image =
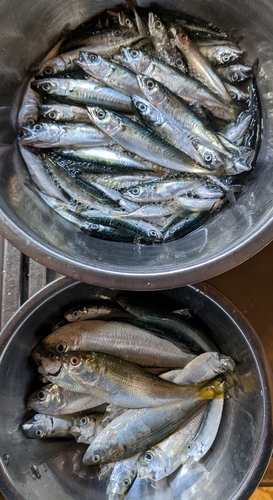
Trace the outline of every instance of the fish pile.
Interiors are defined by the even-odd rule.
[[[65,313],[64,319],[57,323],[51,333],[35,346],[31,354],[36,363],[44,385],[28,397],[27,408],[36,412],[31,419],[22,424],[23,432],[30,438],[70,438],[87,445],[82,460],[84,466],[99,466],[98,476],[101,480],[110,476],[106,493],[108,500],[122,500],[136,480],[157,482],[177,473],[191,474],[210,449],[215,440],[220,424],[227,391],[233,384],[235,363],[230,357],[219,352],[206,330],[196,325],[196,318],[189,308],[174,309],[174,303],[164,299],[164,303],[155,306],[147,301],[139,300],[140,295],[117,293],[114,298],[102,296],[83,306],[76,305]]]
[[[255,160],[260,132],[259,106],[255,78],[257,71],[257,62],[250,66],[246,62],[246,57],[237,40],[222,30],[201,20],[154,5],[152,9],[136,8],[107,10],[61,39],[34,72],[24,96],[18,119],[20,131],[19,146],[32,180],[32,189],[55,211],[88,235],[108,240],[151,244],[174,240],[197,228],[214,212],[229,203],[234,203]]]

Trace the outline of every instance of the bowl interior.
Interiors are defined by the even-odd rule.
[[[242,37],[240,44],[247,52],[247,60],[251,64],[259,57],[258,84],[263,122],[262,141],[255,167],[248,177],[246,187],[235,204],[228,206],[198,229],[180,240],[158,245],[142,245],[104,241],[90,237],[82,233],[71,223],[60,217],[47,206],[28,188],[29,178],[25,165],[16,146],[17,125],[17,111],[29,77],[29,69],[42,58],[57,41],[63,28],[68,25],[72,29],[104,9],[112,7],[116,4],[110,1],[64,0],[43,2],[27,0],[22,4],[14,0],[2,0],[1,7],[0,31],[1,35],[0,68],[0,210],[2,234],[25,253],[50,268],[63,274],[82,281],[112,288],[145,290],[169,288],[199,281],[224,272],[250,257],[268,243],[272,238],[273,198],[272,168],[273,106],[272,96],[273,66],[273,4],[268,0],[232,2],[224,0],[193,1],[189,3],[181,1],[158,1],[164,7],[186,12],[204,19],[227,31],[233,30],[236,36]],[[149,2],[141,0],[139,6],[148,6]]]
[[[200,320],[204,321],[211,333],[212,338],[221,352],[229,355],[235,360],[238,382],[230,391],[230,398],[225,401],[223,415],[218,435],[212,449],[189,475],[185,476],[175,473],[168,479],[153,484],[147,480],[137,480],[127,495],[128,500],[145,499],[168,499],[177,500],[181,498],[198,500],[209,497],[213,500],[240,499],[247,500],[258,484],[267,466],[272,450],[272,420],[271,405],[272,377],[267,356],[255,332],[238,310],[217,291],[205,283],[154,294],[154,301],[158,296],[169,297],[182,306],[190,306]],[[102,289],[65,278],[48,286],[27,302],[13,317],[1,334],[0,377],[2,381],[0,392],[0,412],[1,416],[0,439],[1,459],[0,466],[0,487],[7,499],[49,500],[53,498],[72,499],[77,498],[94,500],[107,498],[105,493],[107,480],[99,481],[97,477],[97,468],[84,466],[80,462],[87,445],[65,440],[38,440],[25,438],[20,425],[32,416],[34,412],[26,412],[25,405],[26,397],[38,388],[37,369],[29,355],[34,345],[47,335],[53,322],[60,318],[68,306],[93,298]],[[107,294],[116,293],[104,289]]]

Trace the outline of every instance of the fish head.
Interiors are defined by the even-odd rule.
[[[177,47],[174,47],[171,53],[171,64],[180,70],[184,72],[187,72],[187,66],[182,55],[180,51]]]
[[[38,439],[46,437],[51,434],[53,426],[52,419],[50,416],[37,413],[32,419],[24,423],[22,427],[24,434],[29,438],[38,438]]]
[[[156,106],[164,100],[166,96],[166,93],[161,84],[155,80],[147,76],[143,75],[139,74],[141,75],[137,75],[138,85],[139,83],[140,88],[149,102]]]
[[[177,25],[171,24],[169,32],[173,35],[173,39],[171,39],[171,42],[173,46],[177,46],[182,52],[188,48],[189,48],[191,42],[187,34],[180,25],[175,24]]]
[[[233,370],[235,366],[235,361],[234,363],[233,359],[228,356],[220,354],[219,354],[213,358],[211,358],[210,362],[213,369],[214,369],[215,373],[223,373],[227,371],[228,370]]]
[[[137,113],[147,121],[150,123],[158,125],[162,125],[162,116],[154,106],[150,103],[147,100],[135,95],[132,95],[131,97],[133,104],[134,107]]]
[[[70,351],[76,351],[81,349],[81,337],[77,333],[76,329],[71,333],[70,331],[66,331],[66,327],[64,326],[54,331],[46,337],[43,341],[43,346],[51,352],[59,355],[65,352]]]
[[[201,185],[194,189],[194,195],[196,195],[201,198],[207,198],[212,199],[216,198],[216,199],[220,198],[224,196],[224,192],[223,189],[215,184],[214,184],[205,183]]]
[[[81,306],[83,307],[72,308],[65,312],[64,316],[67,321],[72,322],[76,322],[84,320],[87,314],[87,309],[85,306]]]
[[[114,113],[109,110],[102,108],[94,106],[95,107],[87,106],[87,110],[94,124],[101,130],[111,137],[114,137],[115,134],[122,130],[124,126],[123,123],[123,119],[121,115]]]
[[[53,123],[35,123],[32,125],[24,125],[21,127],[22,135],[20,138],[20,143],[22,144],[35,145],[39,145],[45,143],[54,143],[59,140],[60,134],[59,128]]]
[[[71,432],[75,438],[77,442],[85,442],[85,443],[93,438],[95,434],[96,428],[96,421],[94,417],[86,415],[85,415],[78,418],[76,418],[76,422],[74,426],[72,427],[71,428]]]
[[[80,51],[79,58],[74,61],[77,65],[96,78],[97,77],[102,76],[109,71],[109,63],[102,58],[101,56],[91,52],[84,51]]]
[[[95,383],[99,375],[101,368],[103,369],[104,366],[102,357],[98,355],[94,352],[82,352],[76,351],[74,352],[67,352],[61,355],[60,356],[61,362],[65,372],[70,379],[76,380],[80,382],[83,381],[84,383],[86,376],[87,371],[89,379],[90,384]]]
[[[54,121],[57,120],[57,121],[62,119],[63,117],[60,107],[56,107],[53,105],[38,105],[38,107],[39,115],[40,115],[46,118]]]
[[[145,53],[141,50],[133,49],[122,48],[119,54],[115,55],[113,59],[122,64],[126,67],[137,73],[143,73],[148,67],[151,61],[150,57]]]
[[[134,29],[135,31],[135,24],[134,22],[126,12],[122,11],[121,11],[119,12],[118,13],[118,21],[120,26],[122,26],[126,27],[130,29]]]
[[[32,81],[31,85],[33,89],[39,92],[45,93],[48,94],[53,94],[60,86],[56,80],[57,79],[48,79],[44,78],[42,79],[37,79]],[[62,80],[60,78],[59,82],[60,84]]]
[[[155,38],[162,40],[162,37],[167,36],[168,36],[167,29],[166,27],[161,20],[160,17],[152,12],[149,12],[148,19],[148,27],[150,35]]]
[[[103,439],[99,440],[102,442],[97,442],[97,438],[93,441],[87,449],[83,457],[83,463],[89,465],[97,465],[106,463],[112,459],[108,457],[115,451],[118,445],[117,441],[111,436],[108,436]]]
[[[128,467],[125,460],[120,462],[116,463],[111,475],[108,487],[107,488],[107,493],[113,496],[116,495],[125,495],[126,493],[133,483],[136,477],[137,471],[137,466]]]
[[[51,412],[53,415],[55,407],[60,407],[65,403],[62,391],[57,385],[53,384],[49,384],[36,391],[30,396],[28,400],[27,407],[36,411],[41,414],[45,414]]]
[[[137,463],[138,477],[142,479],[143,478],[149,478],[153,480],[160,479],[160,475],[163,471],[167,471],[169,464],[169,460],[165,453],[157,447],[153,447],[142,454],[139,458]]]
[[[66,71],[67,67],[64,60],[62,59],[63,58],[58,56],[56,57],[45,61],[38,67],[37,76],[43,76],[47,77],[49,76],[53,76],[59,73]]]
[[[38,371],[40,373],[44,376],[47,377],[47,375],[54,375],[58,374],[61,368],[61,361],[59,357],[55,354],[51,352],[50,352],[46,355],[41,355],[39,362]]]

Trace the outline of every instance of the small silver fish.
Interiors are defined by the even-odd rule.
[[[105,87],[100,82],[80,79],[62,78],[52,78],[48,79],[44,78],[35,80],[32,83],[32,87],[36,90],[52,97],[65,103],[85,105],[91,104],[105,106],[111,109],[127,113],[131,113],[131,102],[129,96],[128,96],[109,87]]]

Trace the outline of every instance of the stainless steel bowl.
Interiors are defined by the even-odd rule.
[[[273,129],[273,3],[269,0],[244,0],[237,2],[222,0],[196,0],[186,3],[178,0],[159,2],[167,8],[182,10],[211,22],[227,31],[235,30],[236,35],[244,37],[240,44],[247,52],[250,64],[259,57],[258,85],[261,98],[263,125],[262,142],[255,167],[251,173],[244,191],[233,206],[227,207],[198,230],[177,241],[164,244],[146,246],[97,240],[81,233],[70,223],[54,213],[24,185],[28,178],[27,170],[16,146],[16,115],[29,74],[29,68],[42,59],[58,39],[63,28],[68,24],[73,28],[99,12],[114,5],[115,1],[63,0],[31,1],[1,0],[0,37],[0,201],[1,233],[24,253],[50,268],[72,278],[110,288],[147,290],[176,287],[206,279],[228,270],[249,258],[271,241],[273,233],[273,180],[272,175]],[[149,1],[139,0],[139,6],[147,6]]]
[[[256,333],[244,317],[232,303],[216,290],[205,282],[172,290],[156,292],[155,301],[157,296],[172,298],[186,306],[190,305],[199,318],[205,322],[213,333],[212,338],[220,350],[235,359],[238,382],[230,391],[230,398],[225,401],[224,411],[218,435],[212,448],[195,471],[194,476],[187,480],[178,474],[151,486],[147,480],[136,480],[125,500],[181,500],[200,500],[207,498],[214,500],[247,500],[259,483],[265,471],[272,452],[272,374],[265,351]],[[47,335],[53,322],[59,319],[67,308],[73,304],[91,299],[100,291],[111,295],[115,292],[63,278],[46,287],[22,306],[5,327],[0,337],[0,421],[0,489],[8,500],[46,500],[59,499],[106,500],[105,492],[107,480],[99,482],[95,466],[83,467],[81,461],[86,446],[69,441],[43,440],[28,439],[22,434],[21,423],[32,416],[25,408],[26,397],[37,388],[37,370],[29,354],[34,345]]]

